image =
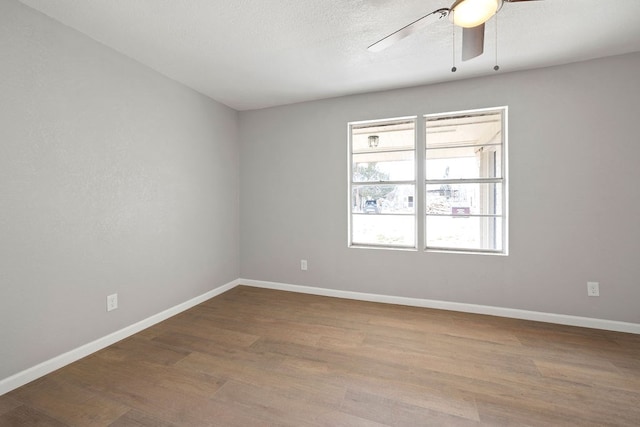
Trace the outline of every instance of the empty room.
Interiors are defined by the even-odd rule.
[[[309,1],[0,0],[0,426],[640,426],[640,2],[636,0],[406,0]]]

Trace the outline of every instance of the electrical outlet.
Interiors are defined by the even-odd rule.
[[[118,308],[118,296],[117,294],[113,294],[108,296],[107,297],[107,312],[114,310]]]
[[[301,270],[306,271],[308,270],[308,265],[307,260],[304,260],[304,259],[300,261],[300,266]]]
[[[587,292],[588,296],[595,296],[595,297],[599,296],[599,283],[597,282],[587,282]]]

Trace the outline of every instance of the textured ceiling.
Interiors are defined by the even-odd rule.
[[[460,29],[455,34],[458,72],[451,74],[453,28],[448,20],[438,22],[381,52],[373,53],[365,49],[372,43],[432,10],[450,6],[451,0],[161,0],[20,0],[21,2],[174,79],[237,110],[246,110],[351,94],[433,83],[495,73],[495,19],[488,21],[485,54],[467,62],[460,62]],[[516,70],[541,67],[631,52],[640,51],[640,0],[547,0],[505,5],[499,13],[497,41],[500,73]]]

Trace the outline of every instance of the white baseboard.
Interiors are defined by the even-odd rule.
[[[182,312],[237,286],[240,282],[235,280],[185,302],[177,305],[103,337],[34,366],[4,379],[0,380],[0,396],[10,391],[56,370],[91,354]]]
[[[4,379],[0,380],[0,396],[10,391],[80,359],[197,305],[237,286],[242,285],[348,299],[447,310],[528,320],[629,333],[640,334],[640,324],[532,311],[480,305],[414,298],[355,292],[272,282],[247,279],[237,279],[196,297],[122,329],[34,366]]]
[[[424,299],[392,296],[321,288],[245,279],[239,279],[237,283],[250,286],[333,297],[366,301],[455,311],[535,321],[588,328],[638,334],[640,334],[640,324],[559,314],[532,311],[499,307]]]

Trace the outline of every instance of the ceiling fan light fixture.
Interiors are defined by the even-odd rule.
[[[456,0],[451,9],[450,18],[455,25],[465,28],[472,28],[482,24],[495,15],[502,5],[503,0]]]

